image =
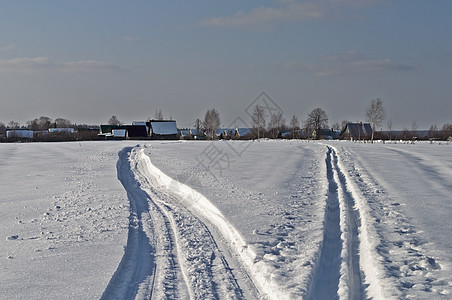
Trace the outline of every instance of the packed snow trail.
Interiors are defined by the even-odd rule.
[[[325,215],[324,235],[318,264],[315,271],[311,290],[310,299],[333,299],[337,298],[337,292],[339,285],[341,258],[341,251],[342,247],[340,221],[340,212],[338,194],[338,185],[334,180],[331,159],[331,150],[329,149],[327,153],[326,164],[327,168],[328,190],[327,205]]]
[[[176,198],[170,191],[160,184],[150,172],[148,157],[138,148],[125,148],[119,155],[119,160],[117,165],[118,177],[126,189],[131,205],[129,235],[125,253],[121,262],[104,293],[102,298],[107,299],[216,299],[220,298],[233,299],[241,299],[244,295],[227,262],[208,229],[202,222],[180,204],[180,199]],[[256,294],[248,290],[245,295],[257,298]]]
[[[326,158],[326,174],[328,181],[328,193],[326,210],[325,214],[324,237],[317,266],[315,270],[309,299],[361,299],[365,298],[362,276],[359,260],[359,233],[360,219],[359,212],[355,208],[355,201],[353,197],[347,189],[346,183],[346,179],[339,166],[336,152],[333,147],[328,147]]]
[[[354,193],[366,201],[358,201],[366,220],[363,224],[367,227],[366,242],[369,255],[364,265],[374,267],[367,272],[385,288],[385,294],[398,298],[437,299],[449,299],[452,292],[450,257],[450,247],[446,247],[447,251],[442,253],[443,245],[449,243],[447,226],[450,215],[450,175],[450,159],[439,160],[434,156],[444,155],[443,151],[450,151],[450,148],[434,145],[386,145],[380,144],[366,145],[341,143],[340,156]],[[387,172],[388,163],[397,165],[397,169]],[[366,146],[366,151],[359,151]],[[414,212],[414,216],[409,215]]]
[[[128,154],[131,148],[126,148],[119,153],[119,159],[117,163],[118,178],[126,189],[130,204],[129,230],[127,243],[124,255],[117,270],[113,276],[101,299],[132,299],[137,295],[140,285],[151,285],[155,275],[155,261],[153,244],[146,233],[149,229],[145,229],[146,225],[146,219],[149,219],[149,208],[147,200],[147,195],[134,184],[132,171],[130,169],[127,159]]]
[[[211,233],[208,228],[210,227],[220,234],[219,240],[223,240],[232,255],[228,258],[237,257],[237,262],[243,271],[247,273],[246,277],[250,278],[258,292],[253,297],[257,296],[272,299],[289,299],[293,298],[289,291],[284,290],[274,279],[274,275],[271,268],[263,261],[255,261],[256,254],[246,243],[240,234],[228,221],[224,216],[209,200],[199,193],[188,186],[181,183],[169,177],[153,165],[148,156],[144,153],[144,149],[135,148],[132,152],[132,160],[136,160],[139,165],[138,169],[142,172],[148,183],[151,190],[160,187],[163,193],[167,193],[168,197],[173,199],[171,200],[172,209],[179,209],[186,214],[192,214],[180,219],[181,225],[184,226],[185,218],[191,218],[195,220],[198,225],[206,231],[203,236],[198,237],[198,239],[206,239],[205,243],[210,242],[212,247],[215,247],[213,255],[222,255],[218,249]],[[188,228],[189,231],[183,228],[180,237],[189,246],[185,249],[192,258],[190,260],[197,259],[203,254],[193,249],[192,241],[197,239],[190,236],[195,234],[194,228]],[[199,270],[191,270],[190,276],[193,276],[193,271],[200,272],[209,266],[199,266]],[[215,282],[215,286],[221,286],[224,282]],[[215,281],[214,277],[204,279],[207,280]],[[221,299],[229,295],[221,294]],[[225,264],[226,271],[230,272]],[[205,219],[205,224],[200,220]],[[238,284],[235,280],[232,283]]]

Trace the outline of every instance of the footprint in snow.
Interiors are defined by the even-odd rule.
[[[11,235],[13,236],[8,236],[7,239],[8,240],[12,241],[10,240],[16,240],[20,237],[17,235]]]

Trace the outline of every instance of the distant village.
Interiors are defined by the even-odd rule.
[[[176,120],[166,120],[161,117],[157,119],[151,119],[147,121],[135,121],[130,124],[122,124],[114,115],[106,125],[75,125],[64,119],[57,119],[53,121],[47,117],[43,117],[27,122],[27,126],[20,126],[11,121],[7,126],[0,122],[0,142],[40,142],[63,141],[111,140],[248,140],[260,138],[283,139],[337,139],[359,141],[367,141],[372,139],[385,140],[403,140],[407,141],[420,140],[445,140],[452,141],[452,124],[446,124],[440,129],[433,127],[428,130],[382,130],[374,132],[370,123],[362,122],[351,122],[343,121],[341,125],[336,124],[331,128],[325,128],[326,122],[321,126],[305,126],[301,129],[297,120],[292,119],[288,127],[284,121],[277,124],[269,122],[268,126],[257,126],[254,122],[250,128],[219,128],[219,120],[210,121],[206,113],[206,120],[202,121],[198,119],[193,128],[178,128]],[[213,117],[218,117],[218,113],[213,109]]]

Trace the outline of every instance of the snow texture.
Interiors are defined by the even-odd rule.
[[[340,142],[262,141],[171,142],[147,141],[139,145],[126,141],[65,143],[0,144],[0,181],[2,185],[0,197],[1,269],[1,299],[164,299],[450,299],[452,284],[452,238],[450,228],[450,216],[452,212],[452,146],[445,144],[397,144]]]
[[[154,134],[161,135],[169,135],[178,134],[178,132],[175,121],[151,121],[151,125],[152,131]]]

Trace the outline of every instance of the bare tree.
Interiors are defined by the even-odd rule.
[[[430,127],[429,132],[428,134],[429,138],[437,138],[438,136],[438,128],[436,124],[432,124]]]
[[[118,126],[122,124],[119,120],[114,114],[108,121],[108,124],[111,125]]]
[[[163,114],[161,109],[157,109],[159,110],[156,110],[154,116],[154,120],[162,120],[164,119]]]
[[[442,130],[442,134],[444,138],[445,139],[447,140],[451,138],[452,136],[452,124],[448,123],[447,123],[443,125]]]
[[[58,128],[68,128],[72,126],[72,125],[71,121],[63,118],[58,118],[56,119],[55,120],[55,126]]]
[[[212,140],[215,136],[216,130],[217,129],[219,128],[221,123],[220,120],[219,112],[214,109],[210,109],[212,110],[207,110],[203,123],[203,127],[206,132],[207,136],[209,136]]]
[[[403,140],[408,140],[410,135],[410,130],[409,132],[408,128],[404,127],[403,131],[402,132],[402,136]]]
[[[200,121],[199,117],[195,122],[196,134],[196,138],[199,139],[200,137],[201,119]]]
[[[389,140],[392,140],[392,130],[393,126],[392,121],[390,118],[387,122],[387,126],[389,131]]]
[[[281,111],[277,111],[279,112],[272,113],[270,117],[270,121],[268,127],[268,131],[269,129],[272,138],[277,138],[282,128],[285,127],[285,119],[283,118],[283,114]]]
[[[341,130],[343,130],[346,126],[348,123],[353,123],[348,120],[342,120],[341,123]]]
[[[265,111],[263,106],[257,104],[253,107],[253,111],[251,116],[251,120],[252,128],[255,133],[257,133],[257,138],[259,139],[264,136],[265,126],[266,122],[265,117]]]
[[[328,116],[324,110],[320,108],[315,108],[315,109],[311,111],[308,115],[308,119],[306,121],[306,126],[308,129],[315,130],[315,135],[316,139],[320,139],[320,132],[322,128],[327,128],[328,126]]]
[[[1,134],[3,135],[6,131],[6,125],[4,123],[0,122],[0,134]]]
[[[13,128],[18,128],[20,127],[20,123],[12,120],[8,123],[8,128],[15,129]]]
[[[46,130],[52,127],[52,119],[48,117],[42,116],[38,118],[36,118],[33,120],[27,121],[27,125],[29,129],[36,130]]]
[[[365,117],[366,115],[366,120],[371,123],[372,131],[371,140],[373,143],[374,137],[374,133],[377,127],[381,125],[382,122],[385,118],[385,113],[386,115],[385,109],[383,105],[383,101],[379,98],[375,99],[372,99],[367,109],[366,110]]]
[[[299,128],[300,125],[298,119],[295,115],[293,115],[291,120],[290,122],[290,126],[292,133],[292,137],[294,140],[296,132]]]
[[[412,121],[411,127],[411,131],[412,139],[416,138],[417,134],[417,127],[418,129],[417,123],[416,121]]]
[[[341,125],[337,122],[333,124],[332,127],[333,130],[341,130]]]

